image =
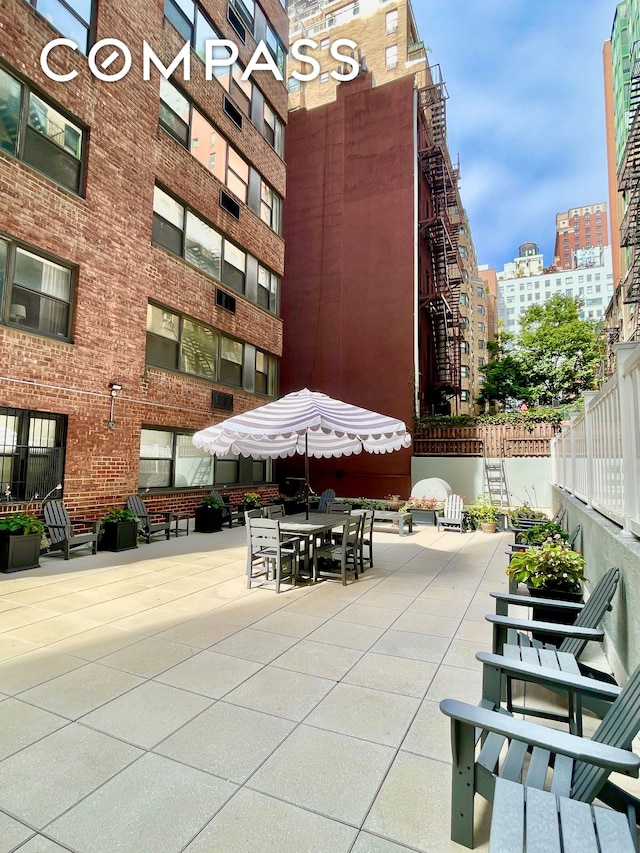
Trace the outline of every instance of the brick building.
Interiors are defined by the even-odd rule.
[[[589,255],[593,258],[592,265],[596,265],[602,248],[609,245],[609,234],[606,203],[600,203],[575,208],[556,214],[556,233],[554,249],[554,265],[559,269],[576,269],[590,264]]]
[[[281,0],[167,0],[163,3],[65,0],[39,7],[39,0],[5,0],[0,38],[0,426],[0,476],[5,509],[47,493],[61,482],[66,505],[96,517],[108,505],[122,505],[128,495],[146,489],[153,505],[189,509],[214,485],[238,489],[271,482],[267,464],[234,458],[215,460],[192,447],[191,433],[231,414],[267,402],[277,394],[282,338],[279,289],[285,259],[280,212],[285,191],[284,133],[287,111],[287,88],[268,71],[257,72],[244,84],[238,78],[262,38],[282,65],[288,38],[288,19]],[[102,82],[88,70],[87,51],[97,40],[117,38],[129,46],[134,59],[130,72],[117,82]],[[202,39],[229,38],[238,45],[239,57],[231,72],[205,80]],[[168,83],[152,65],[150,80],[142,80],[142,40],[146,40],[167,67],[187,40],[191,45],[191,80],[177,69]],[[61,35],[78,43],[77,51],[57,47],[49,56],[50,69],[60,74],[78,71],[71,82],[53,82],[39,66],[42,47]],[[112,51],[107,45],[96,54],[99,63]],[[119,70],[122,55],[108,70]]]

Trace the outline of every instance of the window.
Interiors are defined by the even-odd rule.
[[[71,268],[46,258],[6,240],[0,240],[0,305],[4,291],[4,303],[2,307],[2,319],[7,325],[48,336],[70,340],[70,333],[73,272]]]
[[[300,81],[293,77],[289,77],[288,82],[288,89],[289,93],[294,93],[300,91]]]
[[[264,118],[263,135],[268,142],[273,147],[280,157],[284,157],[284,126],[277,116],[273,109],[265,101],[264,108]]]
[[[391,34],[397,32],[398,26],[398,10],[396,9],[390,11],[386,13],[385,19],[386,23],[386,33]]]
[[[461,402],[469,402],[470,400],[470,395],[469,391],[465,390],[462,390],[460,396]]]
[[[27,0],[49,23],[65,37],[70,39],[77,43],[80,49],[84,54],[88,54],[93,3],[89,0]]]
[[[265,41],[270,52],[275,60],[278,67],[283,76],[285,75],[285,53],[284,48],[274,30],[267,24],[266,27],[266,36]]]
[[[55,489],[56,484],[62,483],[64,475],[64,460],[67,420],[66,416],[42,412],[0,407],[0,433],[3,442],[0,446],[0,478],[3,494],[8,487],[12,500],[36,501]]]
[[[478,322],[478,331],[480,332],[484,332],[485,330],[485,324],[482,322]]]
[[[329,72],[322,72],[319,77],[320,83],[323,84],[327,83],[329,80]]]
[[[246,253],[193,213],[189,211],[178,201],[156,186],[154,190],[152,242],[181,257],[205,274],[222,282],[241,293],[245,291]]]
[[[258,267],[258,285],[257,304],[274,314],[278,313],[279,294],[280,282],[279,277],[260,264]]]
[[[530,293],[528,294],[527,295],[527,301],[530,302],[532,301],[532,294]]]
[[[461,366],[461,378],[469,378],[470,374],[470,368],[467,366],[462,365],[464,366]]]
[[[573,276],[567,276],[565,279],[565,283],[566,285],[573,284]]]
[[[485,358],[481,356],[479,356],[477,360],[478,366],[483,366],[485,363]]]
[[[477,290],[477,295],[480,299],[485,297],[485,288],[483,287],[478,287]],[[513,285],[509,288],[510,292],[513,289]]]
[[[322,38],[319,43],[319,46],[321,50],[325,50],[329,49],[330,43],[330,39],[328,38]]]
[[[139,488],[205,487],[214,485],[214,457],[203,449],[195,447],[192,440],[193,433],[167,429],[142,428],[141,432],[140,449]]]
[[[260,217],[267,224],[279,235],[282,231],[282,199],[270,186],[263,181],[261,183],[261,200]]]
[[[483,305],[477,305],[477,313],[481,315],[482,315],[485,313],[485,309]]]
[[[251,118],[251,105],[253,94],[253,83],[249,80],[244,81],[241,79],[244,69],[237,61],[231,68],[223,67],[217,70],[216,77],[223,87],[229,94],[247,118]]]
[[[462,354],[468,354],[469,352],[469,343],[463,340],[460,345],[460,350]]]
[[[583,283],[584,281],[584,277],[583,275],[579,275],[578,278],[578,283]]]
[[[147,332],[146,363],[158,367],[174,370],[229,385],[242,387],[244,371],[244,344],[221,334],[218,330],[162,307],[149,303],[147,311]]]
[[[385,61],[386,69],[390,70],[397,66],[398,56],[398,48],[397,44],[387,47],[385,50]]]
[[[514,296],[507,296],[506,301],[507,304],[512,303],[514,302],[515,298]]]
[[[24,85],[0,68],[0,149],[18,158],[61,185],[79,194],[81,187],[85,142],[84,131]]]
[[[235,11],[249,31],[253,36],[254,32],[254,15],[255,9],[253,0],[229,0],[229,8]]]
[[[270,396],[275,396],[276,392],[276,379],[277,361],[275,357],[267,354],[258,350],[256,353],[255,392]]]
[[[483,350],[485,349],[485,341],[483,340],[478,340],[478,349]]]
[[[161,78],[160,87],[160,108],[159,121],[162,126],[214,175],[242,202],[246,203],[249,178],[249,165],[228,143],[226,139],[206,117],[193,107],[189,100],[172,84]]]
[[[460,296],[460,305],[464,306],[468,304],[468,298],[466,293],[461,293]]]
[[[573,294],[573,288],[567,288],[566,291],[566,295],[568,296],[572,296]]]

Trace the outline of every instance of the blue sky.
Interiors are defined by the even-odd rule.
[[[518,246],[529,239],[539,244],[547,263],[552,263],[556,213],[570,208],[607,200],[607,189],[602,58],[602,45],[610,36],[616,0],[412,0],[420,35],[429,49],[429,64],[440,64],[449,95],[447,106],[448,142],[453,159],[459,152],[461,164],[461,196],[470,220],[478,261],[500,269],[517,255]]]

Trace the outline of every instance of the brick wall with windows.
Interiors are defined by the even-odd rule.
[[[90,76],[83,54],[54,50],[49,65],[59,73],[78,70],[76,80],[58,84],[45,76],[38,60],[44,44],[61,35],[25,0],[5,0],[0,38],[0,93],[5,94],[9,77],[14,98],[10,109],[0,96],[0,348],[0,409],[54,414],[66,418],[63,499],[72,512],[96,515],[139,489],[141,428],[196,431],[231,414],[212,408],[212,390],[232,394],[235,413],[271,400],[274,384],[265,380],[265,364],[277,366],[282,350],[282,323],[277,313],[277,295],[269,302],[256,283],[254,292],[245,296],[152,242],[154,185],[160,183],[255,260],[276,282],[283,272],[284,242],[259,215],[259,184],[257,214],[241,203],[239,220],[220,208],[221,182],[159,124],[159,73],[154,69],[148,82],[141,80],[141,44],[145,38],[167,65],[185,40],[164,16],[162,3],[109,0],[95,5],[92,23],[93,38],[119,38],[132,48],[133,70],[119,82],[105,83]],[[147,363],[147,315],[150,302],[241,345],[246,356],[241,386]],[[218,80],[205,81],[203,65],[192,51],[191,82],[179,84],[261,178],[281,196],[285,194],[285,164],[272,145],[275,138],[256,113],[238,128],[222,108],[228,94]],[[286,122],[286,88],[261,71],[254,80],[282,125]],[[151,494],[150,503],[177,509],[192,508],[207,485]],[[227,18],[227,2],[209,0],[200,4],[222,36],[238,40]],[[279,0],[264,0],[260,8],[286,45],[288,18]],[[23,99],[20,138],[14,146],[11,137],[16,93]],[[240,44],[240,59],[246,63],[253,49],[248,36],[246,45]],[[114,398],[113,428],[109,428],[113,381],[122,386]],[[40,147],[25,148],[28,132]],[[233,300],[217,300],[217,291],[226,292]],[[15,505],[5,500],[0,512]],[[245,484],[228,484],[241,492]]]

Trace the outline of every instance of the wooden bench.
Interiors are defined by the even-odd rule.
[[[495,784],[494,800],[490,836],[490,853],[524,853],[543,850],[547,853],[610,853],[635,853],[636,848],[632,839],[630,826],[625,816],[613,810],[594,806],[531,787],[527,787],[499,777]]]
[[[409,512],[404,512],[404,513],[392,511],[375,510],[374,521],[391,521],[393,524],[398,523],[398,532],[400,536],[404,536],[404,528],[407,524],[409,532],[412,532],[413,522],[413,515]]]

